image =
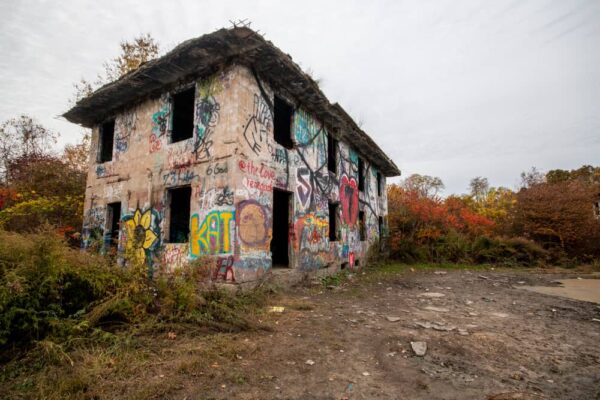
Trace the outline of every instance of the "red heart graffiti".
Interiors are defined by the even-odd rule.
[[[342,206],[342,218],[343,222],[349,225],[354,225],[357,221],[359,206],[359,197],[355,178],[348,178],[345,174],[341,179],[339,198]]]

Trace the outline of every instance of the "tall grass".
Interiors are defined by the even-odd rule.
[[[99,255],[71,248],[50,229],[31,234],[19,234],[0,231],[0,356],[4,359],[35,345],[44,347],[47,353],[60,356],[61,351],[81,339],[101,341],[102,338],[110,338],[112,333],[122,331],[172,329],[172,324],[187,324],[207,330],[232,332],[252,328],[252,324],[247,316],[265,302],[265,292],[258,290],[235,296],[206,284],[206,260],[197,261],[174,272],[149,279],[145,265],[130,265],[125,268],[118,266],[114,261]]]

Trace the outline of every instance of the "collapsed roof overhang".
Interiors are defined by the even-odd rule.
[[[117,80],[101,87],[88,97],[81,100],[63,116],[68,120],[86,127],[91,127],[135,104],[150,98],[154,98],[183,82],[208,76],[233,63],[244,65],[248,67],[277,92],[296,100],[300,106],[321,121],[341,139],[352,145],[360,155],[374,163],[383,174],[388,177],[400,175],[399,169],[393,162],[365,132],[364,133],[338,103],[331,104],[313,79],[300,68],[290,57],[254,31],[244,26],[230,29],[221,29],[213,33],[183,42],[163,57],[148,62]]]

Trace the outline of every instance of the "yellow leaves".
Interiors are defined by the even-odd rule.
[[[473,202],[471,203],[474,210],[481,215],[497,222],[508,217],[511,211],[517,204],[516,194],[509,189],[501,187],[497,188],[492,187],[478,202]]]

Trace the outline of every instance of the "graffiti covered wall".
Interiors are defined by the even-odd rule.
[[[359,155],[344,141],[336,142],[336,172],[328,171],[328,129],[301,108],[296,108],[293,116],[291,131],[294,147],[290,150],[275,142],[273,132],[273,111],[274,95],[266,83],[260,81],[249,71],[240,68],[236,80],[242,83],[234,88],[242,111],[235,117],[239,120],[236,125],[245,127],[239,140],[239,174],[236,178],[236,203],[252,201],[256,208],[253,226],[258,227],[260,240],[240,244],[241,254],[264,262],[266,269],[270,266],[269,249],[267,245],[270,241],[268,216],[272,215],[272,188],[284,190],[292,194],[291,214],[289,223],[290,267],[302,270],[311,270],[348,263],[352,267],[357,260],[363,259],[370,244],[378,242],[379,236],[379,217],[385,218],[387,212],[385,190],[377,190],[377,170],[370,162],[363,160],[364,189],[359,191]],[[338,204],[336,241],[329,241],[329,203]],[[384,188],[385,178],[380,176],[380,183]],[[361,228],[365,240],[360,239]],[[363,220],[359,220],[359,215],[363,215]]]
[[[94,129],[86,195],[83,247],[93,247],[95,243],[105,248],[114,242],[121,258],[146,263],[152,273],[169,272],[194,259],[210,257],[215,260],[211,278],[217,281],[241,283],[256,280],[272,268],[273,224],[287,224],[289,267],[302,271],[345,265],[351,267],[363,259],[370,243],[375,243],[379,236],[379,218],[387,215],[385,191],[379,195],[377,189],[377,170],[364,159],[364,190],[359,190],[359,155],[343,140],[336,143],[337,164],[334,173],[328,169],[328,129],[300,107],[294,112],[291,123],[292,150],[286,148],[274,141],[274,93],[265,82],[261,82],[245,67],[233,66],[209,78],[193,82],[195,93],[192,137],[172,144],[173,110],[171,94],[190,85],[186,85],[135,106],[115,117],[115,133],[112,161],[96,163],[100,130]],[[169,190],[188,186],[191,191],[187,240],[171,244],[169,234],[173,214]],[[273,215],[273,189],[290,192],[289,221],[274,220]],[[329,203],[337,204],[337,225],[336,240],[330,242]],[[120,204],[118,235],[111,231],[110,205]]]

